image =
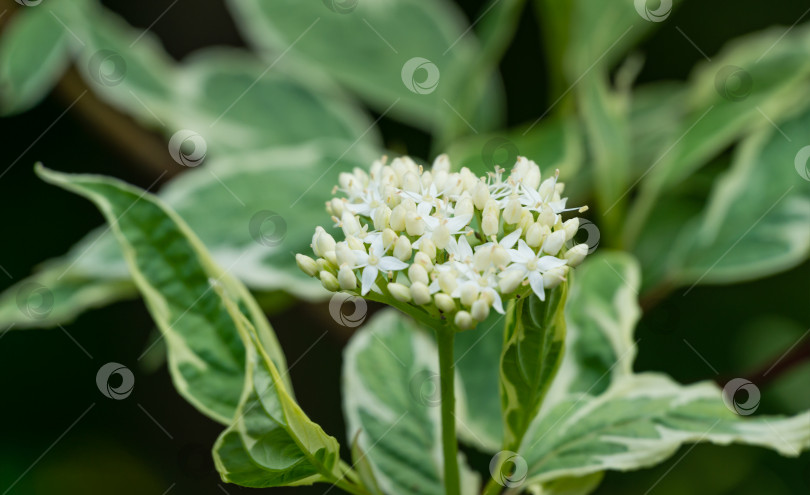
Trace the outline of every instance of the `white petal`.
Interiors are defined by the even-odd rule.
[[[458,241],[458,255],[461,260],[467,259],[473,257],[473,251],[466,237],[467,236],[462,235]]]
[[[555,214],[559,214],[560,212],[565,211],[567,198],[563,198],[561,199],[562,200],[549,202],[549,206],[551,207]]]
[[[530,273],[529,274],[529,280],[531,287],[533,291],[541,301],[545,301],[545,297],[543,279],[542,275],[535,271]]]
[[[386,256],[381,258],[378,264],[379,269],[386,272],[391,271],[401,270],[408,267],[408,263],[402,261],[394,257],[390,256]]]
[[[355,258],[355,268],[362,267],[367,265],[369,256],[366,252],[357,250],[351,250]]]
[[[362,278],[361,282],[362,286],[361,294],[366,295],[371,289],[377,277],[378,273],[377,267],[369,265],[364,268],[362,275]]]
[[[538,260],[537,267],[538,272],[544,272],[549,270],[555,268],[565,265],[568,261],[552,256],[543,256]]]
[[[422,201],[418,204],[417,208],[417,212],[423,219],[429,216],[433,205],[432,203]],[[419,200],[421,201],[421,196]]]
[[[491,289],[487,289],[491,292],[493,299],[493,308],[500,314],[505,314],[501,298],[497,291]]]
[[[474,215],[468,214],[470,215],[460,215],[452,218],[447,221],[447,227],[451,234],[456,234],[463,228],[468,225]]]
[[[527,245],[525,241],[521,239],[518,244],[518,250],[519,256],[523,259],[521,260],[524,264],[536,256],[535,252]]]
[[[507,249],[511,249],[521,236],[522,229],[518,228],[513,232],[508,235],[501,240],[499,244],[503,247]]]

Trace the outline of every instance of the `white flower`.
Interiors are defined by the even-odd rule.
[[[518,243],[518,250],[511,250],[511,259],[513,263],[505,273],[509,274],[509,271],[516,271],[522,274],[524,279],[528,279],[533,292],[541,301],[545,301],[545,296],[543,280],[543,275],[552,269],[565,265],[568,262],[553,256],[539,256],[521,239]]]
[[[401,270],[407,268],[408,264],[392,256],[385,256],[386,251],[381,238],[373,242],[369,247],[369,252],[358,250],[354,251],[356,265],[352,268],[363,268],[361,280],[361,295],[366,295],[371,289],[377,277],[379,271],[387,272]]]
[[[396,305],[405,311],[431,318],[439,317],[459,330],[471,328],[487,317],[491,309],[504,314],[504,300],[534,295],[544,301],[545,291],[563,283],[570,268],[582,262],[588,252],[587,245],[567,247],[580,224],[578,218],[564,219],[560,215],[568,211],[558,173],[541,182],[540,168],[533,161],[520,157],[509,173],[499,166],[485,177],[478,177],[466,167],[454,173],[446,154],[435,160],[433,170],[426,170],[408,157],[376,160],[368,172],[358,169],[340,175],[337,190],[345,195],[326,201],[326,208],[346,238],[338,242],[319,226],[311,241],[316,260],[300,254],[295,259],[304,272],[319,279],[328,290],[342,290]]]

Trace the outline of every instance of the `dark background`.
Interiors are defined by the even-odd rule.
[[[61,329],[0,333],[0,495],[98,493],[135,494],[233,494],[250,492],[231,485],[221,485],[208,452],[222,427],[199,414],[175,392],[164,364],[140,365],[136,360],[150,342],[154,326],[141,301],[131,301],[92,311]],[[30,112],[0,120],[0,161],[3,170],[20,158],[0,181],[0,209],[3,213],[3,236],[0,245],[0,288],[4,289],[29,274],[37,262],[62,254],[90,229],[101,224],[102,218],[89,202],[38,181],[31,170],[38,159],[57,170],[111,174],[146,188],[159,175],[112,143],[73,111],[66,113],[48,132],[42,133],[67,108],[63,100],[52,95]],[[743,344],[767,339],[772,329],[790,319],[800,329],[810,328],[810,263],[788,273],[733,287],[697,287],[684,298],[679,291],[645,315],[639,329],[640,353],[637,368],[663,370],[684,382],[718,377],[684,342],[686,338],[722,376],[737,376],[750,370],[737,352]],[[662,466],[629,474],[610,473],[597,493],[646,493],[670,493],[721,494],[810,493],[810,455],[788,460],[768,451],[746,447],[727,447],[687,446]],[[667,79],[685,79],[693,65],[704,58],[677,30],[678,26],[710,57],[729,39],[776,24],[791,25],[809,8],[805,1],[691,1],[675,12],[639,49],[647,58],[639,83]],[[298,399],[311,418],[346,444],[340,406],[340,351],[349,335],[336,329],[312,346],[328,324],[325,308],[299,305],[270,318],[291,363],[296,363],[291,373]],[[509,124],[521,124],[542,114],[548,105],[539,26],[528,8],[501,67],[507,92]],[[172,55],[181,58],[197,48],[214,44],[243,45],[221,0],[181,0],[152,27]],[[135,390],[127,400],[111,401],[100,394],[94,381],[98,367],[112,360],[130,366],[135,375]],[[767,400],[771,385],[763,384],[763,412],[796,412],[798,407],[810,408],[809,366],[804,362],[779,378],[799,383],[791,389],[792,401]],[[380,125],[388,143],[417,156],[427,156],[429,143],[426,135],[384,118]],[[164,11],[169,1],[103,2],[143,29]],[[477,0],[460,3],[468,18],[475,19],[488,2]],[[485,473],[490,457],[469,452],[472,461]],[[325,493],[327,485],[288,490],[300,493]],[[84,413],[82,417],[63,437],[59,436]]]

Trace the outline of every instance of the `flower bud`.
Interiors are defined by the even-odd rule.
[[[543,230],[540,224],[535,222],[531,224],[528,228],[526,232],[526,241],[527,245],[533,248],[539,247],[542,243],[544,239]]]
[[[550,201],[554,192],[555,187],[556,183],[556,177],[550,177],[541,183],[539,188],[539,192],[540,198],[544,201]]]
[[[556,216],[550,206],[547,205],[543,205],[538,215],[538,222],[543,225],[551,227],[556,223]]]
[[[397,300],[405,303],[410,302],[411,298],[411,293],[409,288],[401,284],[397,283],[387,283],[387,289],[392,296]]]
[[[391,229],[385,229],[382,234],[382,239],[383,245],[386,249],[386,250],[393,246],[398,239],[398,234]]]
[[[437,308],[441,311],[445,313],[450,313],[456,310],[456,306],[453,298],[445,293],[439,292],[434,297],[434,301]]]
[[[332,292],[336,292],[340,289],[340,285],[337,279],[333,274],[325,270],[320,272],[319,276],[323,287]]]
[[[474,206],[473,201],[471,197],[467,195],[460,198],[456,204],[454,212],[456,216],[469,215],[474,214]]]
[[[391,214],[389,218],[389,224],[392,229],[398,232],[401,232],[405,230],[405,218],[407,213],[407,209],[404,203],[400,203],[400,204],[394,207]]]
[[[531,211],[526,208],[522,208],[521,218],[517,226],[524,232],[526,232],[530,226],[534,223],[534,217]]]
[[[338,266],[337,260],[336,257],[336,253],[333,249],[332,251],[329,251],[325,252],[323,258],[328,262],[331,267],[335,267]]]
[[[426,253],[421,251],[415,254],[414,263],[421,265],[429,274],[433,269],[433,264],[431,260]]]
[[[412,251],[411,243],[407,237],[403,235],[399,237],[396,241],[394,248],[393,255],[397,258],[403,261],[407,261],[411,259]]]
[[[332,268],[327,260],[323,258],[319,258],[315,260],[316,264],[318,267],[319,272],[324,270],[328,271]]]
[[[566,236],[566,241],[571,240],[574,236],[579,228],[579,218],[575,217],[568,220],[564,222],[562,226],[565,232]]]
[[[482,272],[488,268],[492,263],[492,250],[491,246],[484,246],[474,252],[473,259],[473,265],[476,271]]]
[[[333,198],[328,204],[327,210],[333,215],[338,218],[342,217],[345,210],[345,203],[343,199],[339,198]]]
[[[403,185],[402,189],[409,192],[418,192],[421,186],[419,178],[416,174],[412,172],[407,172],[403,177]]]
[[[475,207],[480,210],[483,210],[487,204],[490,198],[490,193],[487,185],[484,181],[480,180],[475,186],[472,192],[472,196]]]
[[[502,246],[497,244],[492,247],[492,252],[491,256],[492,262],[497,268],[501,269],[507,265],[508,265],[511,260],[509,252]]]
[[[473,328],[473,321],[471,315],[467,311],[463,311],[463,310],[456,313],[454,320],[455,326],[462,330],[467,330]]]
[[[490,309],[489,305],[486,301],[479,299],[473,303],[472,307],[470,312],[473,319],[479,321],[484,321],[488,317]]]
[[[497,214],[488,214],[483,217],[482,228],[484,235],[488,237],[497,234],[499,226],[498,218]]]
[[[347,264],[340,265],[337,278],[341,289],[346,290],[355,290],[357,287],[357,278],[355,274],[352,270]]]
[[[433,233],[433,241],[436,248],[440,249],[444,249],[448,245],[450,238],[450,233],[448,227],[444,224],[440,224]]]
[[[434,174],[437,172],[442,171],[446,173],[449,173],[451,166],[450,160],[447,154],[444,153],[437,156],[434,161],[432,167]]]
[[[435,260],[437,252],[436,250],[436,246],[433,241],[429,238],[424,238],[420,244],[420,251],[426,254],[431,261]]]
[[[389,207],[383,206],[376,209],[374,213],[373,223],[375,230],[382,230],[388,227],[390,218],[392,211]]]
[[[449,177],[449,172],[442,170],[438,171],[434,170],[433,177],[433,183],[438,191],[443,191],[447,184]]]
[[[424,267],[420,264],[414,263],[408,269],[408,277],[411,283],[419,282],[426,285],[429,283],[429,279],[428,274]]]
[[[347,241],[341,241],[336,244],[335,252],[336,256],[336,264],[340,266],[341,265],[346,264],[350,266],[354,266],[356,259],[354,254]]]
[[[565,241],[565,230],[557,230],[548,235],[544,241],[542,251],[552,256],[554,256],[559,252],[563,245]]]
[[[502,294],[508,294],[516,290],[519,285],[522,281],[524,276],[523,274],[516,270],[509,270],[504,273],[499,283],[499,287]]]
[[[333,237],[325,231],[322,227],[318,226],[313,237],[311,246],[315,255],[321,257],[327,251],[335,250],[335,241]]]
[[[553,268],[549,270],[543,274],[543,284],[546,289],[550,289],[554,288],[560,284],[564,279],[568,271],[569,267],[565,265]]]
[[[565,258],[568,262],[568,266],[574,267],[579,265],[584,260],[588,253],[589,249],[588,245],[583,243],[575,246],[569,250],[565,254]]]
[[[541,179],[541,173],[539,167],[533,161],[529,161],[532,165],[527,173],[524,178],[523,182],[524,186],[530,189],[535,190],[539,187]]]
[[[348,211],[344,211],[343,215],[341,218],[341,226],[345,236],[354,235],[358,234],[362,229],[361,225],[357,217]]]
[[[439,286],[445,293],[452,294],[457,286],[456,274],[450,271],[445,271],[439,274],[438,281]]]
[[[410,290],[412,298],[414,303],[418,305],[422,305],[427,304],[431,302],[431,298],[428,286],[420,282],[416,282],[411,284]]]
[[[419,215],[416,211],[408,211],[405,218],[405,224],[408,235],[413,236],[420,236],[424,234],[425,227],[423,219]]]
[[[366,249],[364,243],[359,239],[353,236],[346,237],[346,241],[349,247],[353,250],[364,251],[365,253]]]
[[[315,277],[318,273],[318,267],[316,262],[311,258],[305,255],[301,254],[296,254],[296,262],[299,268],[310,277]]]
[[[493,199],[488,199],[483,209],[482,213],[483,217],[490,214],[499,215],[500,207],[497,202]]]
[[[460,179],[462,180],[463,190],[470,191],[476,186],[479,181],[478,177],[475,176],[468,167],[463,167],[459,172]]]
[[[462,304],[467,307],[470,307],[475,301],[478,298],[479,292],[478,286],[473,282],[467,282],[461,286],[460,293],[460,299]]]
[[[514,196],[509,199],[506,207],[503,212],[503,218],[505,222],[511,225],[517,224],[519,222],[522,215],[522,207],[519,200],[518,196]]]

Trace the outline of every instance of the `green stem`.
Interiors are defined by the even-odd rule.
[[[489,481],[486,485],[481,495],[498,495],[501,491],[503,487],[502,485],[498,483],[494,477],[491,477]]]
[[[442,445],[444,457],[444,482],[446,495],[460,495],[460,485],[458,461],[458,448],[456,436],[455,417],[455,366],[453,353],[455,330],[452,326],[436,326],[435,329],[438,346],[441,395],[441,419]]]

